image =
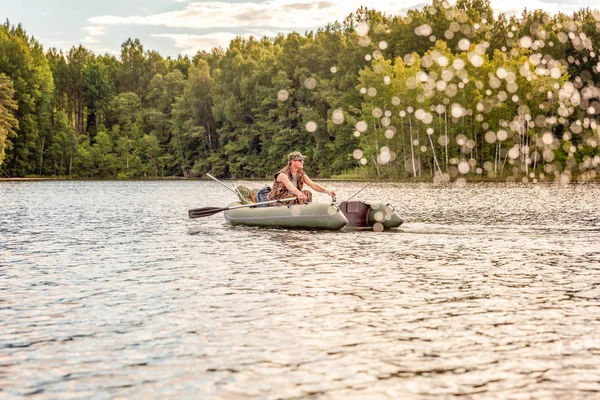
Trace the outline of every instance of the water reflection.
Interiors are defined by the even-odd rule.
[[[189,221],[187,208],[227,205],[232,195],[213,182],[32,182],[0,184],[0,196],[5,207],[0,219],[0,384],[7,395],[49,397],[108,397],[305,398],[431,398],[465,396],[470,398],[553,397],[583,398],[600,390],[597,366],[600,347],[598,308],[600,210],[595,206],[600,188],[594,185],[569,185],[468,184],[464,187],[374,182],[354,199],[390,203],[398,208],[407,222],[397,232],[313,232],[234,227],[225,224],[222,214]],[[342,200],[364,187],[364,183],[327,182]]]

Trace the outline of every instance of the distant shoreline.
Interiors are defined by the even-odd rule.
[[[170,177],[144,178],[139,179],[89,178],[40,177],[16,177],[14,178],[0,178],[0,182],[17,182],[40,181],[106,181],[121,182],[134,181],[138,182],[149,181],[211,181],[211,179],[203,177],[197,178]],[[433,183],[433,178],[430,177],[426,178],[313,178],[314,180],[336,182],[389,182],[412,183]],[[465,178],[467,183],[522,183],[519,179],[512,181],[508,181],[504,179],[474,178]],[[224,181],[269,181],[273,178],[219,178]],[[600,178],[596,177],[595,179],[583,182],[575,179],[568,183],[600,183]],[[535,183],[557,183],[558,181],[554,179],[537,180]],[[525,183],[534,184],[531,179]],[[455,183],[453,179],[450,184]]]

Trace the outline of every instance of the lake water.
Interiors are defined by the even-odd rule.
[[[110,398],[319,399],[558,398],[599,398],[600,390],[600,185],[510,184],[471,183],[464,186],[434,186],[428,183],[374,183],[354,198],[396,205],[406,222],[397,232],[324,232],[245,228],[226,225],[222,213],[189,221],[186,209],[207,206],[226,206],[235,196],[212,181],[145,181],[141,182],[29,181],[0,183],[0,397],[30,395],[34,398]],[[363,188],[364,182],[322,182],[343,200]],[[314,201],[327,201],[328,197],[317,192]]]

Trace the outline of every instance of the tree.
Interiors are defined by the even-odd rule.
[[[67,55],[67,93],[69,108],[69,116],[73,116],[74,125],[79,133],[84,133],[86,126],[86,106],[84,97],[85,93],[85,70],[93,58],[92,52],[86,48],[81,46],[71,48]]]
[[[5,155],[5,149],[11,145],[9,138],[17,135],[18,121],[14,114],[18,107],[17,101],[14,98],[14,91],[12,81],[4,74],[0,72],[0,166],[2,165]]]
[[[114,162],[110,167],[114,167],[128,177],[132,177],[142,171],[131,171],[132,161],[136,148],[135,144],[143,137],[143,127],[141,102],[137,94],[132,92],[126,92],[120,94],[113,98],[109,106],[109,111],[111,126],[110,132],[101,128],[110,141],[111,145],[107,146],[107,140],[104,138],[104,146],[100,153],[104,157],[110,152],[115,152],[111,144],[117,144],[117,151]],[[101,168],[102,171],[106,171],[106,168]]]
[[[82,77],[83,94],[86,108],[89,114],[86,129],[89,136],[93,139],[99,126],[106,123],[106,116],[110,102],[114,94],[114,84],[108,67],[100,57],[91,61],[84,67]]]
[[[206,161],[218,148],[218,137],[216,133],[216,123],[212,112],[214,88],[214,80],[211,78],[207,62],[198,59],[198,66],[191,66],[188,72],[188,78],[181,96],[177,98],[173,112],[172,120],[173,138],[170,144],[176,153],[176,159],[182,172],[185,177],[197,161],[203,166],[197,168],[202,169],[201,173],[209,172],[204,168],[208,168]],[[196,146],[195,152],[191,149]]]
[[[11,146],[5,149],[6,157],[1,167],[3,174],[11,176],[24,176],[28,174],[38,173],[42,172],[44,151],[50,134],[50,111],[52,95],[54,89],[52,75],[41,45],[33,37],[28,37],[21,25],[13,26],[8,22],[0,26],[0,72],[4,73],[13,82],[14,98],[18,106],[14,114],[19,123],[17,134],[11,142]]]

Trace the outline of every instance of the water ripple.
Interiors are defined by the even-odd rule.
[[[600,210],[597,205],[600,189],[597,185],[550,185],[470,184],[465,187],[436,187],[428,184],[374,183],[359,194],[362,199],[394,204],[408,221],[397,232],[311,232],[233,227],[226,225],[222,215],[188,221],[186,209],[203,206],[224,206],[232,195],[214,182],[0,182],[0,198],[5,206],[0,216],[0,395],[46,398],[117,397],[255,399],[338,398],[350,399],[527,398],[593,398],[600,395],[600,301]],[[341,200],[350,197],[364,185],[350,182],[327,182]],[[315,193],[315,200],[326,201],[326,196]]]

